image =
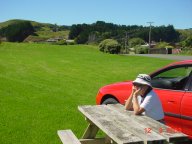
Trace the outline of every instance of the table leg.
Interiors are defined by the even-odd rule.
[[[91,139],[95,138],[97,133],[99,129],[96,125],[92,124],[89,124],[86,130],[85,129],[85,133],[84,133],[82,138],[85,139]]]
[[[105,144],[118,144],[116,142],[112,140],[109,136],[106,135],[105,140]]]

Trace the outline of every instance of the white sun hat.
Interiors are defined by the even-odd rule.
[[[133,84],[138,84],[147,85],[151,87],[152,87],[151,84],[151,77],[149,75],[145,74],[139,74],[135,80],[134,79]]]

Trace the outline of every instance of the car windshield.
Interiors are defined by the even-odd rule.
[[[153,78],[153,79],[156,78],[169,78],[184,77],[189,76],[190,72],[192,71],[192,67],[180,67],[182,68],[177,68],[166,71],[161,73]]]
[[[188,79],[189,76],[192,71],[192,67],[177,67],[179,68],[174,68],[163,72],[157,75],[152,78],[152,86],[158,88],[169,89],[178,90],[182,90],[184,88],[185,84]]]

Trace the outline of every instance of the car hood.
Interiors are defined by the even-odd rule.
[[[117,88],[121,89],[125,88],[126,90],[127,87],[132,85],[132,81],[122,81],[124,82],[119,82],[107,85],[101,88],[104,89],[112,89]]]

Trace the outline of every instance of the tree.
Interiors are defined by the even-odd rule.
[[[120,51],[121,47],[117,41],[113,39],[105,39],[107,40],[103,40],[99,45],[99,47],[100,51],[112,54],[118,54]]]
[[[89,36],[88,32],[85,31],[85,32],[80,33],[75,40],[76,43],[79,44],[83,44],[87,42],[88,40],[88,36]]]
[[[179,32],[178,32],[174,29],[173,25],[167,25],[169,26],[164,26],[154,27],[152,31],[152,40],[158,42],[164,41],[165,42],[175,42],[179,40],[179,34],[180,36]]]
[[[34,33],[34,29],[30,22],[28,21],[20,21],[15,23],[14,23],[7,26],[8,27],[3,27],[0,32],[0,36],[1,35],[6,37],[8,41],[13,42],[22,42],[25,38]]]
[[[177,30],[180,34],[179,38],[181,42],[186,40],[186,39],[192,35],[192,29],[186,29],[184,30]]]
[[[166,48],[170,46],[169,43],[165,42],[160,42],[154,47],[157,48]]]
[[[147,54],[149,49],[148,47],[144,46],[138,46],[140,45],[134,47],[136,55],[137,54]]]
[[[118,25],[111,23],[106,23],[102,21],[97,21],[96,23],[90,24],[84,24],[72,25],[71,30],[70,28],[69,38],[72,39],[81,39],[82,35],[84,40],[81,42],[86,43],[89,38],[88,37],[94,32],[98,32],[97,39],[96,43],[97,42],[99,42],[105,39],[114,39],[118,41],[119,43],[123,44],[124,42],[123,38],[125,38],[125,33],[129,33],[129,37],[132,38],[140,38],[144,40],[145,41],[149,41],[149,27],[146,27],[134,25],[129,26],[123,25]],[[152,27],[151,40],[154,41],[158,42],[162,41],[169,42],[177,42],[179,39],[179,32],[176,31],[172,25],[170,25],[166,26]]]
[[[56,23],[55,23],[53,28],[52,29],[53,32],[57,32],[58,31],[58,27]]]
[[[145,42],[143,39],[139,38],[133,38],[128,41],[130,46],[133,47],[135,46],[144,44]]]
[[[192,36],[189,37],[185,39],[185,40],[181,42],[183,47],[190,48],[192,48]]]

